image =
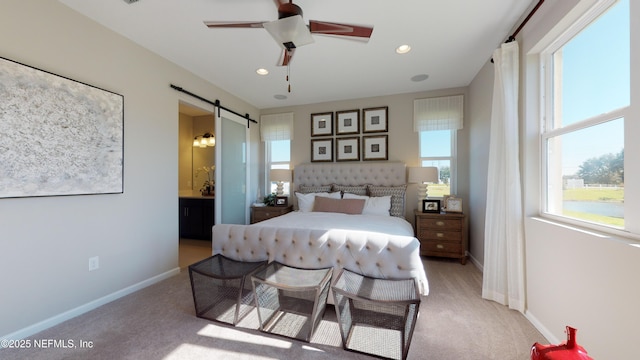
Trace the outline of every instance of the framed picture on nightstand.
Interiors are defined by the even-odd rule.
[[[275,204],[274,205],[278,207],[284,207],[288,206],[288,197],[286,196],[277,196],[275,200]]]
[[[422,212],[425,213],[439,213],[440,211],[440,200],[434,199],[424,199],[422,203]]]
[[[462,211],[462,199],[460,198],[452,197],[448,197],[446,200],[446,211],[449,212],[456,212],[461,213]]]

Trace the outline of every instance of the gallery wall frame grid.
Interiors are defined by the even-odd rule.
[[[124,96],[119,94],[5,58],[0,57],[0,81],[3,85],[0,89],[0,129],[0,198],[104,194],[124,193]]]
[[[389,126],[389,106],[380,106],[361,109],[343,110],[333,112],[329,111],[310,113],[311,129],[311,161],[314,162],[388,160],[388,134]],[[319,140],[315,137],[324,137]],[[330,146],[329,141],[334,141]],[[323,138],[328,136],[332,138]]]

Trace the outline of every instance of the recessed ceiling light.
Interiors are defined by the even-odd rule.
[[[260,75],[264,75],[262,76],[269,74],[269,71],[268,70],[263,68],[260,68],[256,70],[256,73]]]
[[[411,49],[411,47],[410,46],[405,44],[406,45],[402,45],[397,48],[396,49],[396,53],[400,54],[404,54],[408,53]]]
[[[283,100],[287,99],[287,96],[286,95],[278,94],[273,96],[275,97],[274,98],[279,100]]]
[[[416,75],[412,77],[411,76],[411,80],[415,82],[418,82],[426,80],[429,76],[430,75],[424,74],[418,74],[420,75]]]

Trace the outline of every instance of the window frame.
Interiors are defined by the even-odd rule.
[[[597,231],[602,233],[635,238],[640,238],[639,234],[634,234],[629,226],[630,213],[625,202],[624,216],[625,220],[624,229],[604,224],[587,221],[549,212],[550,205],[549,174],[550,159],[547,145],[549,139],[575,132],[622,118],[624,122],[625,141],[623,149],[627,148],[627,132],[628,120],[633,118],[633,97],[631,96],[629,105],[597,115],[582,119],[565,126],[554,127],[554,106],[556,90],[554,80],[554,54],[611,8],[617,4],[619,0],[607,0],[595,3],[582,16],[564,27],[564,32],[557,36],[543,49],[537,52],[538,69],[540,82],[538,102],[540,106],[539,129],[540,179],[540,192],[539,215],[544,218]],[[630,1],[630,10],[631,54],[633,51],[633,5]],[[627,166],[630,160],[625,151],[625,182],[628,182]],[[629,64],[633,69],[633,54]],[[633,94],[633,76],[630,85]],[[628,195],[625,191],[625,200]]]

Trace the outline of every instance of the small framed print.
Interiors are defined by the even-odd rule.
[[[360,137],[346,137],[344,138],[336,138],[336,161],[360,161]]]
[[[373,136],[363,136],[363,160],[388,160],[388,135],[375,135]]]
[[[289,206],[288,205],[288,197],[284,196],[277,196],[275,200],[274,206],[283,207]]]
[[[462,211],[462,199],[451,196],[447,198],[446,203],[446,211],[449,212],[456,212],[461,213]]]
[[[322,136],[333,135],[333,112],[328,112],[326,113],[321,113],[311,114],[311,136]]]
[[[378,107],[376,108],[371,108],[363,109],[363,133],[388,132],[388,107]]]
[[[359,110],[349,110],[345,111],[336,111],[336,135],[358,134],[360,133],[359,126]]]
[[[333,139],[329,138],[330,139],[311,139],[311,162],[333,162]]]
[[[448,198],[453,196],[454,197],[456,196],[454,195],[443,195],[441,206],[441,209],[444,211],[446,211],[446,207]]]
[[[440,200],[434,199],[426,199],[422,201],[422,212],[425,213],[440,213]]]

